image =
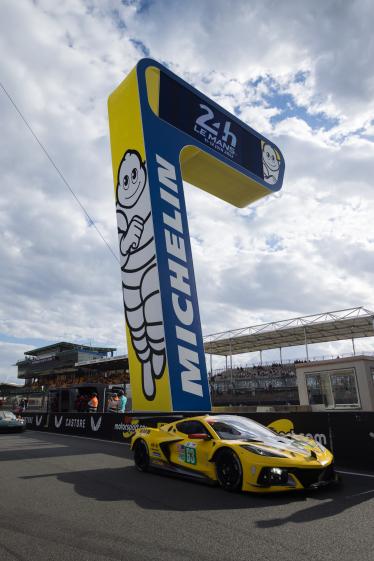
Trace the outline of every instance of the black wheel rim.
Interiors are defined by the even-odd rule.
[[[148,452],[146,446],[143,442],[139,442],[136,444],[134,458],[137,466],[142,469],[148,467]]]
[[[217,463],[217,474],[219,481],[223,487],[228,488],[235,488],[239,485],[241,474],[240,466],[235,458],[230,455],[223,455]]]

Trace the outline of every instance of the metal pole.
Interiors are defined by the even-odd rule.
[[[231,336],[230,339],[230,363],[231,379],[231,384],[233,384],[233,378],[232,361],[232,347]]]
[[[212,361],[212,354],[210,354],[210,376],[214,375],[213,374]]]
[[[306,352],[307,361],[309,361],[308,347],[307,340],[306,329],[304,326],[304,336]]]
[[[282,348],[281,347],[279,348],[280,352],[280,364],[282,364]]]
[[[354,357],[356,355],[355,348],[354,339],[352,336],[352,341],[353,351]]]
[[[262,354],[262,350],[260,350],[260,365],[262,366],[263,365]]]

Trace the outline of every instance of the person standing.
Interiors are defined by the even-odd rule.
[[[23,399],[20,401],[18,413],[21,415],[25,410],[26,408],[26,403],[25,399]]]
[[[98,408],[98,402],[97,393],[93,393],[89,402],[88,403],[88,409],[90,413],[96,413]]]
[[[119,402],[119,398],[117,394],[115,392],[110,398],[108,402],[108,412],[115,413],[119,412],[118,411]]]
[[[120,413],[124,413],[126,408],[127,400],[127,398],[124,391],[120,389],[119,393],[118,412]]]

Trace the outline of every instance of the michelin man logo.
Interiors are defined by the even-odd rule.
[[[263,171],[264,179],[267,183],[271,184],[275,184],[278,180],[279,173],[280,169],[280,157],[277,151],[270,145],[262,141],[262,153]]]
[[[155,380],[163,375],[166,363],[164,330],[159,282],[155,251],[154,234],[146,163],[142,161],[140,154],[134,150],[127,150],[122,159],[119,167],[116,192],[116,207],[121,263],[123,298],[127,323],[135,353],[142,366],[142,385],[144,396],[149,400],[153,400],[156,392]]]

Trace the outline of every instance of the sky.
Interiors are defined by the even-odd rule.
[[[282,191],[240,210],[186,183],[185,190],[203,334],[318,313],[361,306],[374,311],[374,66],[374,4],[369,0],[287,0],[283,2],[251,0],[192,0],[183,3],[170,0],[58,0],[0,0],[0,124],[1,187],[0,192],[0,381],[16,382],[16,363],[27,350],[62,340],[118,348],[119,355],[126,351],[119,265],[96,231],[96,225],[117,256],[118,250],[107,106],[107,98],[143,56],[154,58],[279,146],[287,164]],[[18,114],[3,88],[7,91],[88,212],[89,221]],[[314,346],[314,356],[351,352],[350,342]],[[356,351],[374,351],[373,339],[357,340]],[[291,350],[289,356],[304,357],[304,348]],[[246,356],[235,360],[249,363],[255,358]]]

